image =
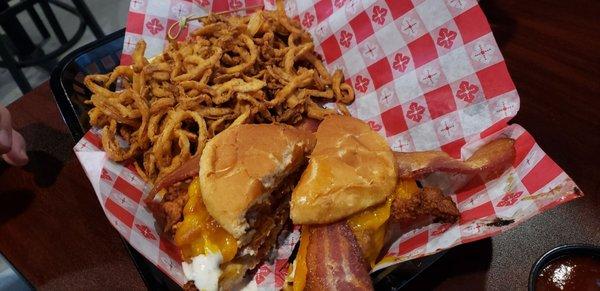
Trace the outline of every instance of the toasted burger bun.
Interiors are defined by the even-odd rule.
[[[203,151],[200,163],[200,185],[203,201],[210,215],[227,231],[239,240],[247,232],[249,225],[246,216],[248,210],[256,204],[269,198],[270,194],[278,187],[286,176],[295,171],[305,162],[305,157],[310,153],[314,146],[314,136],[310,133],[287,125],[277,124],[246,124],[233,127],[219,134],[209,141]]]
[[[291,204],[291,218],[295,224],[325,224],[337,221],[372,206],[384,202],[387,196],[393,192],[397,179],[397,171],[394,156],[385,139],[375,132],[364,122],[349,116],[329,116],[322,121],[316,133],[317,143],[312,154],[308,165],[292,195]]]

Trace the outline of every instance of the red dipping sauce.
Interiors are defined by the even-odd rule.
[[[596,291],[600,290],[600,257],[579,255],[566,255],[553,260],[544,267],[536,279],[535,290],[539,291],[546,290],[578,290],[585,291],[592,290]]]

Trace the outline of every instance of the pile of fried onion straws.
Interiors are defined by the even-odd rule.
[[[89,112],[90,124],[102,129],[102,145],[111,160],[119,162],[133,162],[139,174],[148,182],[153,182],[171,172],[193,156],[201,152],[208,139],[233,124],[242,123],[278,123],[296,124],[307,116],[318,120],[329,114],[349,114],[346,105],[354,101],[354,93],[351,86],[345,83],[342,72],[338,70],[331,76],[314,50],[314,45],[309,34],[301,29],[298,23],[287,17],[280,4],[277,11],[259,11],[248,16],[226,16],[212,14],[200,19],[203,25],[182,42],[171,41],[164,52],[149,61],[144,56],[146,45],[143,41],[138,42],[132,56],[132,66],[117,66],[112,73],[85,76],[85,84],[92,93],[89,103],[94,106]],[[335,109],[325,109],[321,103],[336,103]]]

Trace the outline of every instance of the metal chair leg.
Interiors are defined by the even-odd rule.
[[[59,40],[61,44],[65,44],[67,41],[67,39],[61,27],[47,0],[43,0],[39,1],[40,6],[41,5],[43,12],[51,26],[54,32]]]
[[[24,94],[32,90],[31,86],[22,71],[18,66],[17,62],[16,62],[6,46],[4,42],[0,42],[0,56],[10,73],[22,92]]]
[[[50,37],[50,33],[49,32],[42,21],[39,15],[33,6],[28,8],[27,7],[27,12],[34,23],[36,27],[44,39],[46,39]]]
[[[20,22],[17,17],[8,15],[10,16],[4,16],[0,18],[0,25],[16,49],[17,54],[20,56],[26,56],[30,54],[35,50],[35,46],[31,39],[27,33],[23,28]],[[9,9],[9,6],[7,1],[0,0],[0,11],[3,11]]]
[[[83,18],[86,24],[87,25],[88,25],[90,29],[97,39],[103,38],[105,35],[101,28],[86,4],[85,4],[83,0],[72,0],[73,3],[76,7],[78,11]]]

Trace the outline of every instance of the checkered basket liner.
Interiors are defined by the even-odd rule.
[[[544,211],[582,195],[572,180],[536,143],[533,137],[519,125],[507,123],[519,110],[519,97],[485,16],[475,0],[320,0],[286,1],[286,9],[313,37],[316,49],[330,70],[342,69],[348,83],[356,89],[356,101],[350,108],[352,115],[365,121],[376,131],[386,138],[393,149],[399,151],[442,150],[457,158],[466,158],[486,142],[502,136],[516,139],[516,159],[511,168],[500,177],[487,183],[474,179],[464,186],[449,193],[461,212],[460,220],[454,224],[432,224],[405,234],[393,243],[383,261],[373,269],[378,270],[400,262],[432,254],[457,245],[493,236],[507,230]],[[90,180],[109,221],[132,246],[179,284],[185,283],[176,246],[158,234],[153,217],[144,206],[143,198],[151,186],[143,182],[131,165],[121,165],[109,161],[102,149],[98,129],[91,129],[74,149]],[[147,57],[161,53],[166,43],[166,30],[182,17],[263,5],[265,9],[274,9],[274,1],[245,0],[131,0],[121,63],[128,64],[135,44],[142,38],[147,42]],[[300,235],[296,229],[285,238],[274,259],[260,266],[253,280],[260,290],[276,290],[282,287],[288,268],[288,258]],[[424,182],[450,182],[460,177],[437,177],[433,175]],[[182,31],[181,40],[199,24],[193,22],[189,28]]]

